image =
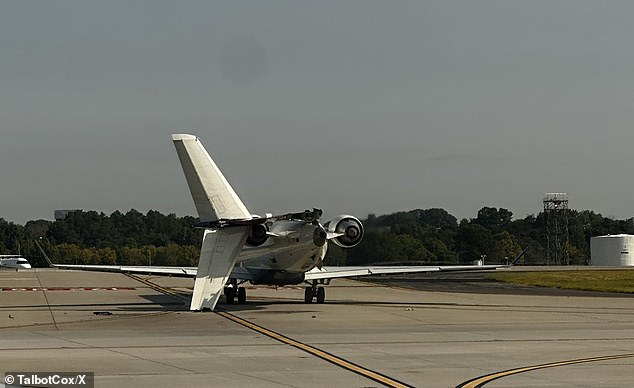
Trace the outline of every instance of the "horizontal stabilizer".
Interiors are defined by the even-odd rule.
[[[225,284],[235,265],[236,260],[244,244],[250,229],[247,227],[237,227],[233,228],[226,228],[214,230],[205,230],[190,308],[190,310],[197,311],[205,309],[213,310],[219,298]]]

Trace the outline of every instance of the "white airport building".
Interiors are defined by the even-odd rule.
[[[591,266],[606,266],[613,267],[634,266],[634,235],[622,234],[612,235],[592,237],[590,241],[591,249]]]

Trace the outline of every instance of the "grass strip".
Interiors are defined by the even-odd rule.
[[[559,271],[498,272],[488,276],[488,279],[514,284],[578,290],[606,292],[634,293],[634,270],[628,269],[623,269],[619,270],[581,270]]]

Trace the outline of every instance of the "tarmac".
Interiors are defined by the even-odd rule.
[[[303,304],[303,287],[248,287],[247,305],[218,305],[219,312],[197,313],[186,311],[193,279],[161,277],[132,277],[121,274],[36,269],[0,272],[0,364],[5,372],[79,371],[94,372],[96,387],[134,386],[139,387],[369,387],[392,386],[441,387],[634,387],[634,295],[549,295],[511,292],[503,286],[492,293],[485,283],[467,279],[438,282],[430,292],[411,283],[399,286],[336,279],[327,289],[326,304]]]

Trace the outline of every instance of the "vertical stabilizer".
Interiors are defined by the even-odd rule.
[[[252,218],[250,213],[228,182],[196,136],[187,134],[173,134],[172,138],[201,222],[214,221],[221,219],[248,219]]]
[[[172,138],[201,222],[236,219],[242,220],[251,219],[251,215],[196,136],[185,134],[173,134]],[[237,227],[232,226],[215,229],[206,229],[204,234],[191,303],[190,310],[199,311],[205,309],[213,310],[230,275],[235,265],[236,260],[242,249],[251,228],[245,226]]]

